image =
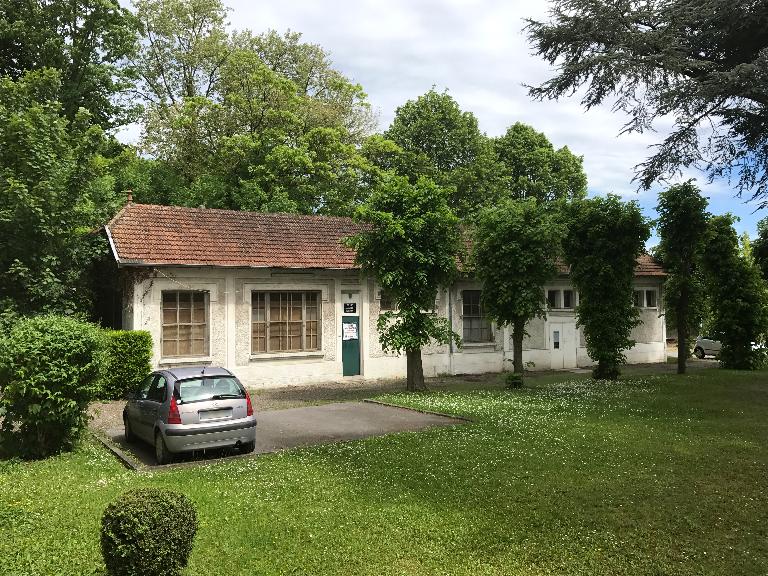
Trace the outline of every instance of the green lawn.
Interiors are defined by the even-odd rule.
[[[344,574],[367,575],[426,574],[509,575],[521,574],[744,575],[768,574],[768,372],[743,374],[707,369],[687,377],[653,376],[609,384],[562,376],[540,377],[524,390],[507,393],[495,382],[455,382],[455,389],[421,395],[389,394],[382,399],[406,405],[469,416],[475,423],[453,428],[404,434],[146,475],[126,471],[98,446],[88,443],[75,453],[36,463],[0,463],[0,575],[101,573],[97,526],[103,506],[123,490],[138,485],[160,485],[184,491],[196,503],[201,523],[188,574]]]

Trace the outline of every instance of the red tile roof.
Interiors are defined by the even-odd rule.
[[[116,258],[121,265],[175,266],[271,267],[276,268],[355,269],[354,252],[342,243],[345,238],[358,232],[362,228],[349,218],[337,217],[192,208],[128,203],[106,227],[113,244]],[[636,276],[665,276],[662,267],[648,255],[642,255],[638,260]],[[567,274],[567,268],[563,267],[560,273]]]
[[[643,254],[638,258],[635,270],[635,276],[657,276],[661,277],[666,276],[661,264],[648,254]]]
[[[666,275],[660,263],[653,259],[653,257],[647,254],[642,254],[638,257],[635,272],[635,276],[642,277],[664,277]],[[568,265],[563,262],[559,262],[557,266],[558,273],[565,276],[569,274],[570,269]]]
[[[354,252],[342,243],[343,239],[358,232],[360,227],[349,218],[191,208],[130,203],[125,206],[107,226],[118,262],[123,265],[151,265],[156,266],[179,265],[206,266],[345,269],[354,269]]]

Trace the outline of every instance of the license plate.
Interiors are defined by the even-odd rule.
[[[199,419],[202,421],[206,420],[223,419],[232,417],[232,408],[225,408],[221,409],[217,409],[211,410],[199,411]]]

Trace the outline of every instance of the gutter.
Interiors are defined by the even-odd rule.
[[[228,264],[178,263],[168,262],[156,263],[137,260],[124,259],[117,262],[123,267],[148,268],[195,268],[234,269],[277,270],[284,271],[289,274],[295,271],[352,271],[359,270],[359,268],[314,267],[295,267],[289,268],[264,265]]]

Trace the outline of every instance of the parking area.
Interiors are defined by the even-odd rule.
[[[440,426],[452,426],[465,423],[465,420],[436,414],[423,413],[412,410],[370,402],[343,402],[315,406],[263,411],[258,413],[256,448],[253,454],[245,457],[299,447],[353,440],[405,431],[417,431]],[[140,442],[130,444],[126,442],[123,427],[112,427],[102,432],[119,450],[142,466],[155,467],[153,447]],[[209,453],[197,453],[183,457],[180,462],[200,462],[231,455],[218,449]]]

